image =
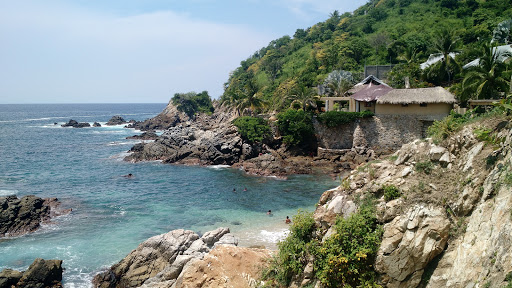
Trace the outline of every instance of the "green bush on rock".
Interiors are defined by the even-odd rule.
[[[377,275],[372,266],[382,238],[382,228],[377,222],[373,200],[368,198],[363,201],[358,211],[347,218],[338,217],[334,226],[335,233],[322,242],[315,231],[315,224],[312,213],[299,211],[298,215],[293,219],[293,223],[290,228],[291,233],[286,239],[278,244],[279,252],[272,260],[269,268],[263,272],[263,278],[267,281],[265,287],[288,286],[294,276],[300,276],[309,260],[314,259],[315,278],[327,287],[381,287],[376,282]]]
[[[304,144],[311,140],[314,135],[314,128],[312,122],[312,118],[311,114],[302,110],[298,110],[288,109],[287,111],[279,113],[277,116],[278,120],[277,122],[278,128],[283,138],[283,142],[288,145],[297,145]]]
[[[198,112],[209,114],[213,113],[214,109],[211,99],[206,90],[200,93],[191,92],[187,93],[175,93],[171,100],[173,104],[177,107],[178,111],[184,112],[186,114],[190,117],[192,117]]]
[[[268,138],[271,134],[271,129],[266,120],[261,118],[248,116],[243,116],[235,119],[232,123],[237,127],[240,134],[241,134],[242,138],[250,142],[263,142],[263,140]]]

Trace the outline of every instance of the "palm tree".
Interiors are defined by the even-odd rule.
[[[248,78],[240,91],[239,91],[235,106],[239,112],[239,114],[244,112],[247,108],[250,112],[251,116],[258,110],[266,106],[268,104],[264,100],[260,98],[260,94],[254,78]]]
[[[434,51],[437,55],[442,56],[442,61],[440,61],[434,65],[431,66],[427,71],[427,78],[433,80],[433,82],[446,81],[451,82],[454,74],[460,70],[460,66],[451,55],[454,55],[451,53],[458,53],[459,51],[458,47],[460,42],[460,38],[456,36],[454,32],[447,29],[444,29],[439,32],[439,36],[434,42]]]
[[[489,98],[490,99],[498,99],[505,95],[510,89],[510,84],[508,72],[510,72],[510,65],[504,62],[503,58],[512,57],[511,52],[500,52],[496,46],[485,43],[483,43],[481,49],[481,56],[478,65],[469,68],[462,83],[462,94],[464,99],[472,98],[481,99]]]
[[[300,105],[301,109],[305,111],[310,107],[314,108],[316,110],[317,106],[316,102],[318,97],[314,94],[314,89],[304,86],[302,86],[297,89],[296,94],[292,95],[292,96],[295,100],[291,103],[291,107],[295,107],[296,105]]]

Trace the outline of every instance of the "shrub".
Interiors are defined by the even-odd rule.
[[[352,122],[360,118],[370,117],[374,115],[371,111],[355,112],[332,111],[328,111],[319,115],[317,119],[328,127],[335,127],[344,124]]]
[[[433,167],[433,163],[430,161],[426,161],[422,162],[417,162],[415,165],[415,170],[419,172],[422,172],[426,174],[430,174],[432,171]]]
[[[200,93],[191,92],[187,93],[175,93],[171,100],[172,102],[176,106],[179,111],[183,112],[189,116],[189,117],[193,117],[196,113],[205,113],[209,114],[213,113],[214,109],[211,99],[207,91],[204,91]]]
[[[362,201],[359,210],[347,218],[338,217],[334,226],[335,233],[323,242],[315,237],[315,224],[312,213],[300,211],[294,218],[290,229],[291,233],[286,239],[278,244],[279,252],[271,261],[269,268],[263,272],[263,279],[267,280],[266,287],[287,286],[295,275],[301,275],[309,258],[315,258],[314,265],[315,277],[328,287],[381,287],[375,284],[377,275],[372,267],[381,241],[382,233],[382,228],[377,222],[373,200],[369,196]]]
[[[338,217],[335,225],[336,233],[327,239],[316,247],[316,254],[315,269],[317,278],[328,287],[380,287],[376,283],[377,274],[372,267],[381,241],[382,233],[381,227],[377,222],[375,211],[372,201],[365,201],[357,212],[345,219],[342,217]]]
[[[238,132],[241,134],[242,138],[250,142],[263,142],[263,140],[268,138],[271,134],[270,126],[266,120],[258,117],[243,116],[235,119],[232,123],[238,128]]]
[[[312,213],[299,210],[298,214],[294,217],[290,229],[290,235],[283,241],[278,243],[279,252],[276,257],[273,258],[270,266],[267,270],[263,272],[263,278],[267,280],[276,282],[284,285],[288,285],[294,275],[300,275],[302,272],[307,262],[309,248],[315,227],[315,222]]]
[[[446,139],[448,136],[457,131],[469,120],[471,113],[467,113],[463,115],[454,113],[452,112],[450,115],[439,121],[434,121],[433,125],[428,128],[428,135],[434,139],[434,140],[439,141]]]
[[[303,144],[310,140],[314,135],[314,131],[311,114],[308,113],[302,110],[298,110],[288,109],[287,111],[279,113],[277,116],[278,120],[277,122],[278,128],[280,132],[283,137],[283,142],[288,145],[298,145]]]
[[[397,187],[393,185],[385,185],[381,188],[384,192],[384,198],[386,202],[399,198],[401,195],[401,193]]]

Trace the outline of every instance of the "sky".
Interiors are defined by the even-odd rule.
[[[286,35],[292,36],[298,28],[305,29],[319,22],[325,21],[333,11],[352,12],[367,0],[183,0],[0,0],[0,104],[24,103],[167,103],[175,93],[208,91],[212,98],[218,98],[223,92],[223,85],[228,79],[229,73],[237,68],[241,62],[273,40]]]

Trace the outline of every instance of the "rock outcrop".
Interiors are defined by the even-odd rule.
[[[171,231],[167,233],[152,237],[142,243],[133,251],[121,261],[113,266],[108,270],[99,274],[95,277],[93,282],[96,287],[174,287],[177,279],[186,265],[193,259],[201,259],[218,243],[225,245],[234,244],[233,237],[229,232],[229,228],[218,228],[218,229],[205,233],[202,237],[191,231],[181,229]]]
[[[42,199],[33,195],[23,196],[20,200],[15,196],[0,197],[0,237],[14,237],[19,236],[36,231],[42,224],[50,221],[51,217],[69,213],[71,210],[64,210],[59,208],[60,202],[55,198]]]
[[[414,141],[406,144],[392,156],[362,165],[343,180],[342,185],[323,194],[315,213],[315,219],[324,232],[324,239],[329,236],[336,216],[346,216],[356,209],[353,201],[370,193],[378,199],[377,214],[379,220],[383,225],[383,239],[375,261],[375,270],[381,274],[380,283],[386,287],[504,287],[512,284],[512,219],[511,214],[512,192],[512,123],[499,119],[489,119],[467,126],[463,130],[440,143],[434,143],[431,139]],[[495,140],[480,141],[473,133],[474,129],[482,127],[491,131]],[[402,195],[397,199],[385,201],[384,187],[396,186]]]
[[[127,123],[124,118],[118,115],[116,115],[112,117],[105,125],[111,126],[116,125],[120,125],[125,124]]]
[[[10,269],[6,269],[0,272],[0,288],[16,288],[20,287],[41,288],[57,288],[62,287],[62,275],[63,271],[62,264],[62,260],[46,260],[38,258],[32,263],[26,271],[22,272]]]
[[[61,127],[66,127],[81,128],[90,127],[91,125],[89,123],[85,122],[80,122],[80,123],[75,120],[71,119],[66,123],[61,125]]]

